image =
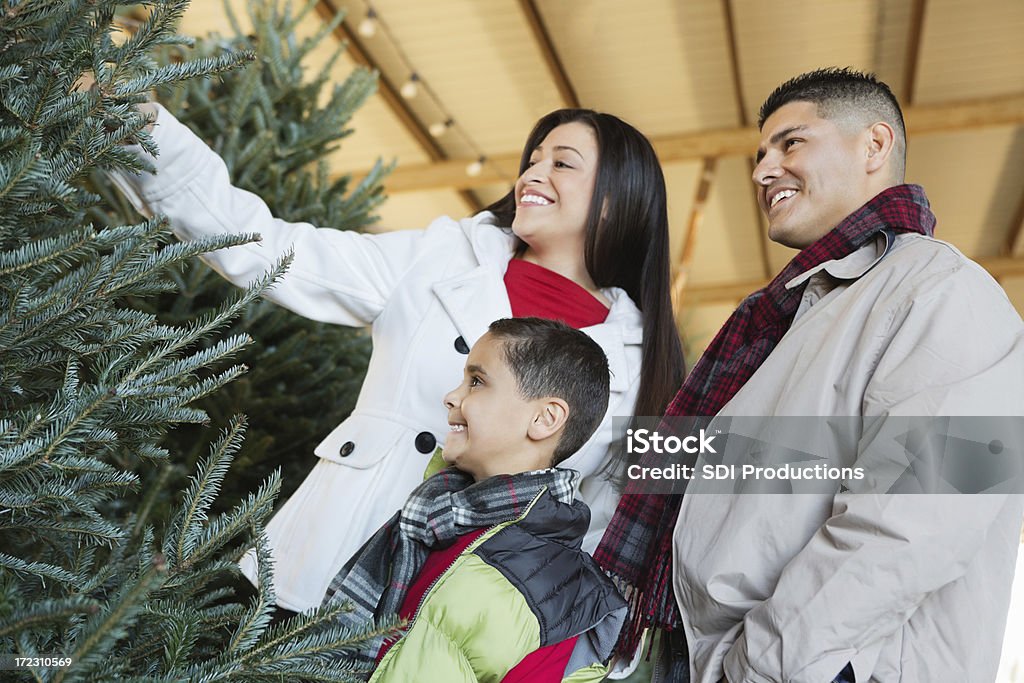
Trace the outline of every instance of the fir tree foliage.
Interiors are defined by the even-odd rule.
[[[246,15],[237,17],[225,1],[232,35],[200,37],[187,53],[175,44],[160,52],[161,63],[173,64],[190,55],[212,60],[236,51],[252,51],[257,63],[245,69],[157,90],[157,99],[225,159],[233,184],[264,198],[273,214],[284,220],[343,230],[362,230],[377,221],[374,211],[385,198],[381,182],[392,166],[378,162],[363,180],[353,185],[349,176],[332,177],[328,161],[351,131],[351,117],[376,90],[376,74],[358,67],[341,83],[336,83],[335,67],[346,47],[331,36],[342,18],[340,14],[311,35],[300,36],[302,23],[315,9],[316,2],[304,2],[294,11],[291,3],[249,0]],[[319,441],[351,412],[364,376],[371,346],[364,331],[316,322],[296,315],[267,301],[248,305],[229,332],[248,335],[255,341],[246,354],[249,373],[196,404],[220,425],[242,406],[249,417],[248,437],[237,455],[236,475],[227,484],[227,501],[251,489],[274,468],[282,469],[282,496],[290,495],[317,461],[312,452]],[[177,325],[231,296],[233,287],[201,262],[194,262],[174,273],[178,291],[139,304],[140,308],[156,313],[162,322]],[[209,427],[188,424],[168,434],[166,446],[180,455],[184,467],[173,475],[180,479],[203,454],[201,445],[214,437]],[[141,220],[101,176],[94,183],[118,223]]]
[[[87,188],[86,178],[97,169],[143,169],[123,145],[133,142],[154,148],[135,106],[150,90],[185,78],[224,73],[252,59],[252,53],[237,50],[161,63],[153,53],[190,44],[174,32],[187,0],[151,0],[146,18],[131,37],[117,30],[116,17],[125,4],[100,0],[0,0],[0,655],[71,657],[71,666],[3,672],[4,680],[77,681],[354,680],[344,653],[389,623],[352,633],[333,624],[334,606],[268,628],[274,598],[263,526],[281,484],[277,472],[223,514],[213,509],[245,430],[244,417],[228,419],[166,518],[157,502],[171,479],[174,454],[162,441],[170,428],[208,420],[196,404],[245,371],[235,360],[249,338],[223,330],[287,269],[287,258],[247,290],[235,292],[201,313],[168,323],[130,303],[147,302],[178,287],[181,267],[202,252],[248,242],[253,236],[226,236],[186,243],[173,242],[161,217],[107,226],[90,224],[102,196]],[[260,594],[250,602],[236,598],[231,586],[240,553],[255,541],[261,559]],[[83,74],[95,79],[95,87],[83,87]]]

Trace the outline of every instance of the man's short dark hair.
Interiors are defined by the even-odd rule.
[[[504,360],[516,380],[520,395],[527,400],[546,397],[562,398],[568,404],[569,414],[553,455],[553,465],[557,465],[582,447],[601,423],[608,406],[610,374],[607,358],[601,347],[586,334],[558,321],[529,317],[496,320],[489,327],[489,332],[503,347]]]
[[[877,79],[873,73],[860,72],[849,68],[830,67],[802,74],[787,81],[774,90],[762,105],[759,112],[758,127],[762,128],[766,120],[781,107],[792,102],[810,102],[816,105],[819,117],[832,120],[854,117],[868,125],[877,121],[883,121],[889,124],[895,132],[894,157],[894,182],[903,182],[906,162],[906,130],[900,105],[888,85]]]

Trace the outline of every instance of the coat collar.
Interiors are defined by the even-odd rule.
[[[838,280],[856,280],[864,275],[880,262],[890,251],[895,241],[895,234],[889,230],[882,230],[870,241],[862,247],[843,258],[824,262],[798,275],[786,283],[786,289],[792,289],[801,285],[822,270]]]
[[[479,264],[477,267],[449,279],[437,282],[432,285],[433,290],[464,340],[471,346],[486,332],[489,324],[496,319],[512,317],[511,307],[503,281],[504,268],[500,270]]]
[[[432,288],[464,340],[471,345],[483,335],[493,320],[512,316],[511,307],[503,280],[508,263],[514,255],[517,240],[509,228],[496,227],[493,214],[484,211],[471,218],[460,221],[460,225],[470,244],[478,263],[477,267],[448,279],[433,283]],[[624,290],[612,287],[601,290],[611,303],[608,317],[604,323],[582,329],[601,346],[607,355],[612,376],[610,386],[611,391],[627,391],[631,379],[625,351],[625,345],[640,345],[642,341],[642,314]]]
[[[518,523],[521,528],[535,536],[554,541],[571,548],[579,549],[589,526],[591,515],[589,507],[580,500],[575,500],[569,503],[558,501],[549,491],[543,491],[535,500],[527,512]]]

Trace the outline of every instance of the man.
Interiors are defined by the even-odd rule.
[[[935,223],[922,188],[903,184],[906,138],[900,107],[888,87],[870,75],[844,69],[825,69],[798,76],[779,87],[762,105],[755,181],[759,204],[768,217],[770,239],[801,251],[766,288],[748,297],[724,326],[670,405],[668,415],[885,417],[1024,415],[1024,326],[1001,289],[983,270],[950,245],[930,237]],[[674,627],[681,680],[740,683],[857,681],[956,682],[993,681],[997,668],[1022,517],[1021,495],[866,494],[857,482],[845,481],[837,493],[805,495],[722,494],[674,496],[625,495],[596,558],[622,580],[634,587],[631,632],[622,641],[622,652],[629,652],[643,626]],[[866,466],[869,481],[878,480],[871,454],[883,447],[880,437],[865,429],[842,456],[845,463]]]

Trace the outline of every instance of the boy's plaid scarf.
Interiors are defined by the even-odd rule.
[[[733,313],[698,362],[667,409],[666,416],[714,416],[738,392],[771,353],[790,326],[801,299],[804,287],[785,288],[786,282],[823,263],[844,258],[866,244],[875,234],[885,230],[933,235],[935,220],[922,187],[915,185],[899,185],[882,192],[809,247],[805,248],[764,288],[748,296]],[[682,497],[678,495],[644,495],[636,491],[639,484],[629,483],[594,558],[619,581],[630,603],[630,616],[617,650],[632,657],[644,628],[659,627],[671,630],[681,623],[672,589],[672,537]],[[656,467],[659,456],[647,454],[641,464]]]
[[[349,601],[354,609],[340,617],[340,621],[351,629],[365,627],[371,620],[397,614],[404,598],[431,551],[449,547],[458,537],[475,529],[492,526],[519,517],[536,496],[546,489],[560,502],[572,503],[578,473],[572,470],[554,469],[491,477],[475,484],[471,476],[453,468],[447,468],[425,481],[411,493],[403,508],[372,536],[338,573],[327,590],[324,602]],[[384,639],[379,636],[361,650],[356,657],[373,662]]]

